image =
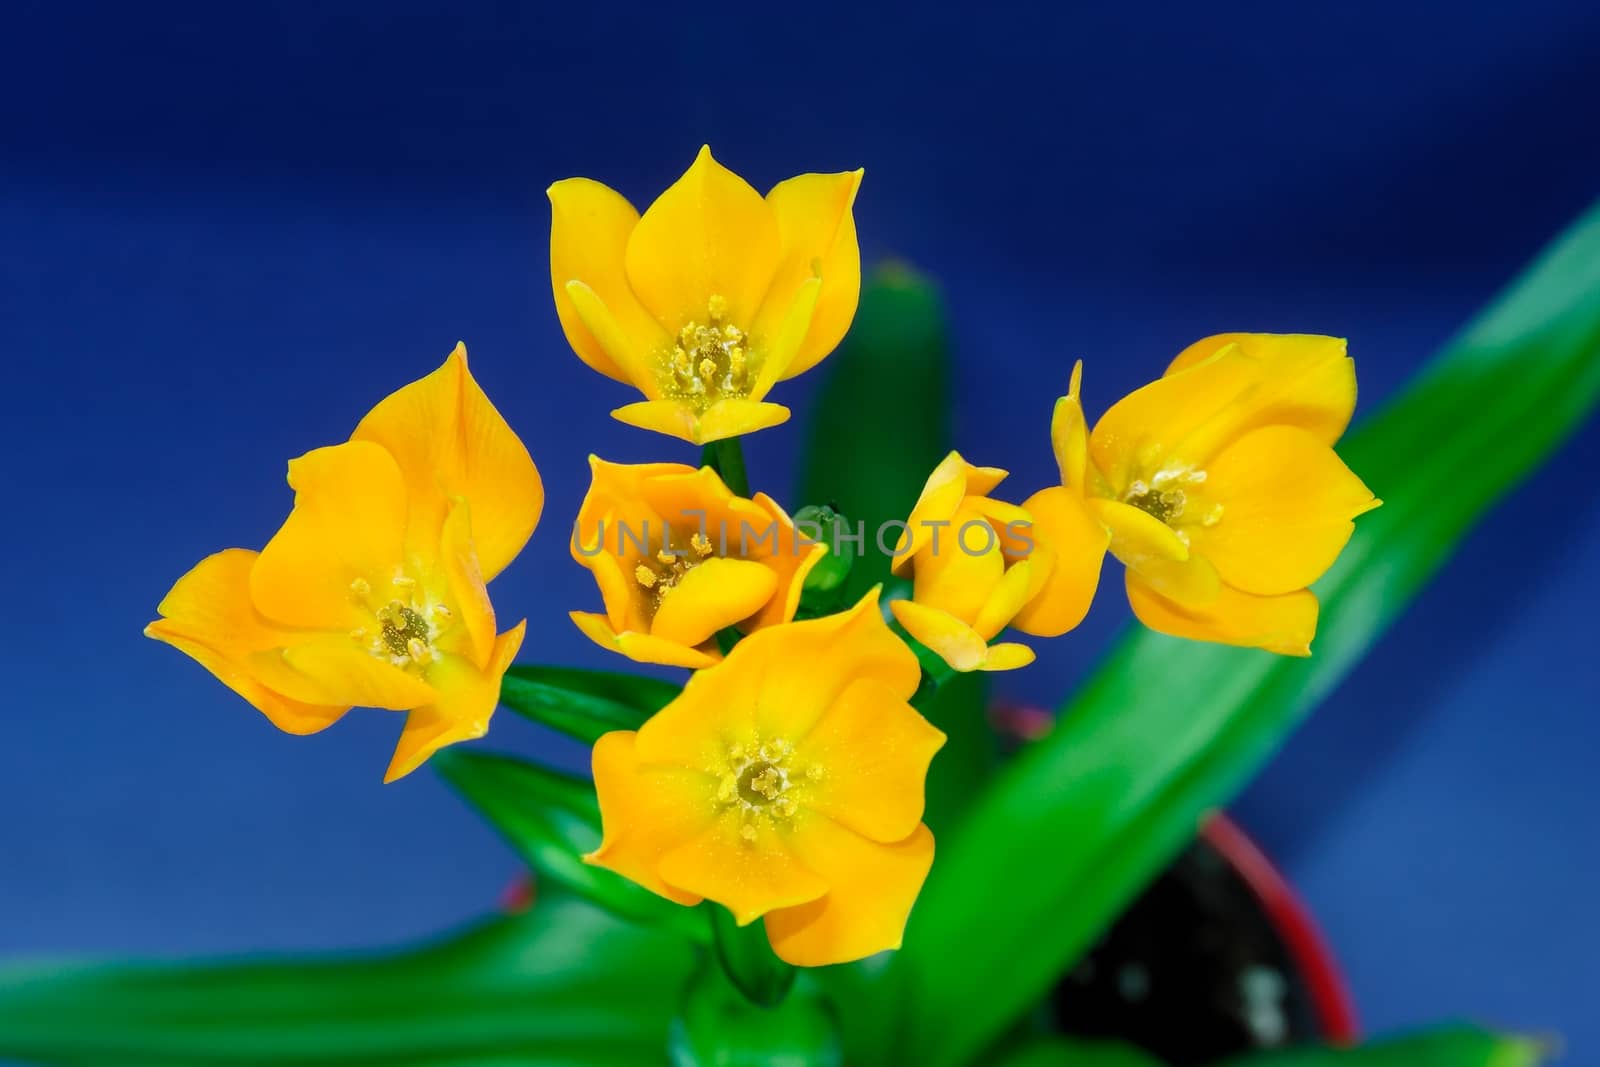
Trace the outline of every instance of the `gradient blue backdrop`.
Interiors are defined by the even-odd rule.
[[[237,5],[9,4],[0,15],[0,448],[5,610],[0,788],[0,954],[85,949],[169,953],[366,945],[425,933],[479,912],[518,868],[510,854],[427,773],[379,786],[398,720],[368,711],[311,740],[283,736],[180,655],[138,635],[171,580],[214,548],[260,544],[286,511],[285,459],[344,436],[371,403],[468,340],[477,373],[539,461],[548,485],[547,524],[495,590],[502,613],[530,615],[529,656],[614,666],[564,619],[597,597],[563,546],[592,448],[613,459],[690,458],[687,447],[613,424],[605,413],[629,394],[581,366],[561,340],[547,290],[545,185],[574,173],[605,178],[642,205],[683,168],[704,139],[761,189],[797,171],[867,167],[857,215],[867,257],[906,256],[945,284],[960,350],[959,445],[1013,471],[1020,492],[1054,478],[1044,427],[1073,357],[1086,357],[1090,413],[1157,371],[1188,340],[1223,329],[1321,331],[1350,337],[1368,411],[1600,190],[1600,8],[1585,0],[1452,5],[1387,3],[1062,7],[1057,14],[976,5],[876,11],[808,5],[673,5],[669,15],[606,5]],[[1349,968],[1367,1022],[1381,1029],[1452,1015],[1566,1032],[1585,1058],[1600,1048],[1600,967],[1595,626],[1600,434],[1592,423],[1473,537],[1439,581],[1237,806],[1305,890]],[[1084,628],[1002,683],[1008,694],[1049,703],[1080,677],[1127,615],[1117,596],[1105,595]],[[753,476],[780,493],[790,483],[797,435],[780,429],[754,443]],[[503,718],[493,744],[581,759],[573,748]],[[806,414],[815,374],[779,397]]]

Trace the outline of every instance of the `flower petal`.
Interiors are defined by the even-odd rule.
[[[830,889],[827,882],[794,856],[790,846],[790,836],[765,819],[747,824],[755,832],[752,840],[740,833],[746,826],[738,808],[727,809],[710,826],[661,856],[657,869],[663,881],[682,892],[708,898],[727,907],[740,925],[748,924],[773,909],[789,907],[817,899]]]
[[[915,654],[884,624],[875,588],[848,611],[825,617],[761,629],[740,641],[717,668],[696,673],[675,700],[654,715],[639,731],[640,756],[652,763],[669,764],[720,773],[728,741],[782,738],[792,743],[806,735],[849,684],[860,678],[875,678],[906,700],[915,692],[922,676]]]
[[[661,329],[653,342],[642,341],[628,332],[604,299],[583,281],[575,279],[565,283],[564,289],[570,306],[582,326],[595,340],[597,345],[647,398],[655,399],[661,395],[660,375],[658,370],[670,349],[672,343],[669,335]],[[655,344],[653,348],[642,347],[645,343]]]
[[[1281,595],[1311,585],[1332,565],[1354,530],[1352,518],[1379,505],[1371,492],[1329,447],[1304,430],[1287,426],[1272,426],[1251,432],[1224,451],[1211,466],[1206,487],[1207,495],[1223,504],[1216,524],[1192,528],[1192,549],[1211,561],[1228,584],[1258,595]]]
[[[684,645],[696,646],[715,636],[717,632],[755,614],[768,602],[777,588],[778,578],[772,569],[756,561],[724,558],[710,558],[692,567],[673,588],[664,593],[651,626],[651,635]]]
[[[972,625],[1001,584],[1005,573],[1005,560],[995,531],[974,508],[964,502],[957,510],[947,528],[931,528],[932,537],[920,548],[914,560],[914,599],[918,604],[943,611]]]
[[[654,379],[649,370],[653,353],[670,350],[672,338],[648,312],[629,288],[624,261],[626,246],[640,216],[625,198],[601,183],[580,177],[557,182],[546,191],[552,206],[550,269],[556,308],[564,333],[574,350],[587,365],[612,378],[640,386]],[[616,329],[606,339],[613,351],[590,330],[568,290],[568,282],[579,281],[606,307]]]
[[[984,496],[998,486],[1007,475],[1006,471],[996,468],[978,467],[968,463],[958,452],[952,451],[936,467],[927,480],[894,550],[893,574],[903,576],[912,567],[914,556],[931,541],[940,524],[952,520],[963,499],[969,496]]]
[[[288,482],[296,492],[295,506],[285,523],[264,548],[251,571],[250,586],[254,605],[267,617],[292,626],[347,631],[362,625],[366,618],[350,591],[353,581],[387,581],[403,562],[408,501],[402,473],[389,452],[373,442],[358,441],[314,450],[289,463]]]
[[[902,840],[920,824],[924,808],[924,785],[931,760],[947,738],[897,694],[875,679],[861,679],[849,685],[807,735],[795,742],[794,758],[797,769],[816,766],[822,773],[816,781],[804,780],[801,806],[823,814],[865,836],[884,843]]]
[[[387,660],[374,655],[347,634],[324,634],[305,638],[285,648],[258,652],[249,657],[250,670],[268,686],[295,699],[311,703],[333,704],[337,703],[399,711],[417,708],[436,701],[438,693],[425,681]]]
[[[445,520],[438,554],[445,579],[449,603],[466,639],[465,647],[458,649],[446,646],[447,650],[462,652],[481,669],[488,669],[495,644],[495,616],[475,549],[470,505],[459,497]],[[457,636],[448,631],[443,636],[447,639]]]
[[[989,646],[984,660],[977,669],[987,672],[1007,671],[1024,667],[1034,662],[1036,656],[1032,649],[1019,643],[996,643]]]
[[[626,424],[676,437],[697,445],[753,432],[784,423],[790,416],[790,410],[782,405],[746,400],[725,399],[716,402],[698,417],[689,405],[678,401],[660,400],[633,403],[611,411],[612,417]]]
[[[1083,364],[1080,359],[1074,365],[1070,380],[1068,393],[1057,401],[1052,415],[1051,432],[1052,443],[1063,485],[1072,488],[1081,496],[1087,490],[1088,440],[1086,421],[1080,399],[1080,390]]]
[[[587,863],[605,867],[670,900],[690,907],[703,898],[666,884],[656,871],[662,855],[704,831],[716,817],[716,781],[693,772],[643,765],[637,759],[634,731],[616,731],[605,734],[593,745],[592,768],[602,818],[603,840],[597,849],[583,858]]]
[[[429,679],[438,694],[436,702],[410,710],[384,781],[392,782],[418,768],[435,752],[447,745],[484,736],[498,701],[503,677],[521,646],[527,626],[525,619],[494,640],[488,663],[483,668],[454,656],[443,656],[429,668]]]
[[[144,633],[187,654],[262,713],[279,729],[295,734],[312,734],[336,722],[348,709],[349,705],[327,705],[294,700],[264,685],[248,668],[250,655],[283,645],[296,637],[258,614],[249,596],[249,575],[258,553],[241,549],[229,549],[206,558],[178,580],[157,609],[162,617],[148,626]]]
[[[1033,578],[1034,565],[1029,560],[1020,560],[1007,568],[1001,580],[995,586],[972,623],[973,629],[987,641],[992,639],[1010,623],[1040,586]]]
[[[1189,548],[1170,527],[1145,511],[1119,501],[1091,498],[1086,504],[1095,519],[1110,531],[1109,550],[1126,565],[1135,566],[1147,560],[1183,561],[1189,558]]]
[[[706,649],[697,649],[646,633],[613,630],[606,616],[602,614],[573,611],[568,615],[582,632],[598,645],[611,651],[618,652],[637,662],[698,669],[715,665],[719,657]]]
[[[451,498],[464,497],[472,504],[472,536],[485,581],[492,581],[524,547],[538,523],[544,501],[543,483],[529,453],[470,373],[464,345],[458,344],[441,368],[383,399],[358,425],[351,440],[378,443],[393,457],[403,476],[410,502],[409,539],[413,552],[427,559],[435,551]]]
[[[777,531],[777,547],[766,561],[778,577],[778,588],[753,621],[747,624],[748,630],[792,621],[797,611],[805,581],[812,568],[828,553],[828,547],[822,543],[803,545],[791,518],[778,503],[764,493],[757,493],[752,499],[755,504],[766,512]]]
[[[1037,544],[1028,559],[1048,574],[1042,587],[1012,620],[1011,625],[1025,633],[1042,637],[1057,637],[1075,628],[1085,617],[1096,592],[1111,532],[1098,521],[1075,490],[1065,487],[1051,487],[1034,494],[1022,505],[1033,517],[1031,535]]]
[[[817,364],[837,346],[848,330],[858,305],[860,285],[860,257],[852,208],[864,171],[801,175],[779,183],[766,195],[779,227],[782,260],[750,331],[758,337],[775,333],[804,282],[820,278],[821,286],[808,330],[781,375],[792,378]]]
[[[891,845],[871,841],[820,816],[811,816],[793,838],[793,848],[805,863],[820,873],[829,886],[827,894],[812,902],[767,913],[764,923],[773,949],[780,958],[796,966],[820,966],[857,960],[901,945],[905,924],[935,857],[932,832],[920,824],[907,839]]]
[[[780,233],[772,208],[744,180],[718,163],[704,146],[687,172],[649,207],[630,235],[625,253],[626,272],[633,292],[670,334],[692,320],[705,320],[712,295],[724,298],[728,320],[737,325],[750,323],[776,272],[781,256]]]
[[[1348,423],[1355,401],[1355,373],[1342,339],[1304,335],[1234,334],[1202,341],[1182,355],[1165,377],[1138,390],[1114,405],[1095,426],[1089,442],[1093,460],[1118,492],[1125,490],[1135,470],[1153,471],[1162,467],[1202,469],[1226,446],[1252,429],[1275,424],[1296,425],[1331,445]],[[1209,353],[1200,360],[1188,353]]]
[[[1317,621],[1318,604],[1314,595],[1304,590],[1280,596],[1263,597],[1241,592],[1223,584],[1214,601],[1199,608],[1184,606],[1160,594],[1141,576],[1130,568],[1126,577],[1128,597],[1135,614],[1144,625],[1159,632],[1189,639],[1260,648],[1283,655],[1308,656]]]
[[[919,642],[940,656],[948,666],[959,672],[967,672],[981,668],[988,654],[987,641],[969,625],[947,612],[908,600],[894,600],[890,606],[895,619]]]

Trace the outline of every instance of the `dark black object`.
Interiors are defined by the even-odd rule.
[[[1061,1030],[1077,1036],[1122,1040],[1141,1047],[1174,1067],[1200,1065],[1243,1052],[1313,1041],[1321,1037],[1310,993],[1256,895],[1214,847],[1199,839],[1147,890],[1055,990],[1054,1003]]]

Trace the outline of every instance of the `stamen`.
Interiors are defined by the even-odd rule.
[[[638,583],[646,589],[653,589],[659,581],[658,575],[643,563],[636,567],[635,576]]]
[[[706,323],[691,319],[679,330],[671,351],[662,355],[658,375],[664,393],[671,398],[691,401],[697,410],[703,411],[717,400],[727,397],[742,398],[748,395],[752,357],[748,345],[749,335],[736,324],[726,321],[729,306],[723,295],[715,294],[708,299]]]
[[[364,579],[358,577],[351,582],[349,587],[350,591],[355,597],[363,598],[371,594],[371,590],[370,583]]]
[[[690,546],[699,557],[704,558],[711,555],[713,551],[713,546],[708,536],[698,531],[690,540]]]

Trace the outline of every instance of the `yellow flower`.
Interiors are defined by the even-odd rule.
[[[946,738],[906,702],[920,683],[917,659],[883,622],[875,589],[851,610],[837,615],[765,629],[740,642],[722,663],[694,674],[682,694],[637,731],[608,733],[594,746],[593,767],[604,829],[603,842],[587,861],[610,869],[667,898],[689,906],[707,898],[727,907],[742,926],[762,917],[776,955],[798,966],[817,966],[852,960],[899,946],[905,922],[933,860],[934,839],[922,821],[926,769]]]
[[[187,653],[286,732],[306,734],[328,727],[354,705],[410,712],[385,781],[405,776],[443,745],[483,735],[497,701],[501,677],[521,644],[524,622],[499,635],[485,585],[518,554],[537,524],[544,498],[539,475],[527,451],[469,374],[464,346],[458,346],[440,369],[388,396],[363,419],[348,443],[313,450],[289,463],[288,481],[297,496],[287,521],[260,552],[234,548],[209,556],[175,584],[145,633]]]
[[[702,444],[779,424],[789,418],[788,408],[762,401],[776,382],[802,374],[836,347],[851,323],[859,298],[860,264],[852,207],[863,171],[801,175],[778,184],[764,198],[702,148],[690,169],[640,216],[625,198],[601,183],[581,177],[560,181],[547,190],[552,203],[551,274],[557,312],[566,337],[580,358],[598,372],[637,387],[647,399],[612,412],[621,421]]]
[[[1307,587],[1330,567],[1354,530],[1352,519],[1380,503],[1331,448],[1349,422],[1357,395],[1354,370],[1343,340],[1313,335],[1225,334],[1199,341],[1177,356],[1162,378],[1118,401],[1088,434],[1079,399],[1080,366],[1074,369],[1069,394],[1058,402],[1051,431],[1063,483],[1028,500],[1036,541],[1057,558],[1038,600],[1019,616],[1018,627],[1040,634],[1059,633],[1080,621],[1093,593],[1108,533],[1110,551],[1127,566],[1127,591],[1136,616],[1151,629],[1188,638],[1261,648],[1286,655],[1309,655],[1319,604]]]
[[[971,466],[955,451],[940,463],[926,483],[894,551],[894,573],[914,572],[912,600],[895,600],[890,607],[896,619],[914,637],[957,671],[1014,669],[1032,662],[1035,654],[1026,646],[1014,643],[988,644],[1038,592],[1048,569],[1032,558],[1031,517],[1025,509],[987,496],[1008,475],[1001,469]]]
[[[595,642],[641,662],[700,668],[720,660],[716,634],[735,624],[747,631],[793,620],[807,573],[826,552],[826,545],[802,542],[790,517],[764,493],[747,500],[734,495],[712,469],[665,463],[637,465],[613,464],[591,456],[592,483],[579,512],[572,543],[573,558],[593,573],[604,600],[605,614],[573,612],[570,618]]]

